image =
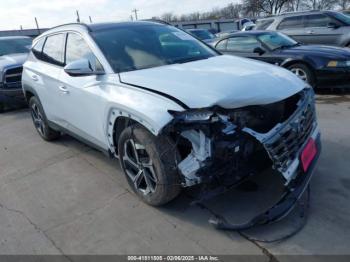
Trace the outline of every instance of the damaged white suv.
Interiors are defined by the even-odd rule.
[[[25,95],[30,105],[34,124],[39,134],[46,140],[57,139],[61,133],[68,133],[119,159],[131,187],[149,205],[161,205],[175,198],[182,187],[203,186],[208,194],[232,187],[254,174],[269,168],[277,170],[288,192],[281,203],[286,204],[286,196],[298,198],[308,183],[317,158],[320,152],[320,137],[316,120],[313,90],[293,74],[278,67],[247,59],[223,55],[186,33],[174,27],[155,22],[144,21],[138,22],[96,24],[89,25],[79,24],[64,25],[52,29],[35,39],[31,54],[24,66],[22,83]],[[285,213],[294,203],[289,203],[280,213]]]

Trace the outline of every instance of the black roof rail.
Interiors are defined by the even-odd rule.
[[[159,23],[168,25],[172,25],[171,24],[163,20],[159,19],[144,19],[140,21],[146,21]]]
[[[65,24],[60,25],[56,26],[55,26],[49,29],[49,30],[54,29],[65,26],[74,25],[80,25],[88,29],[89,32],[91,32],[91,29],[87,24],[83,23],[67,23]]]
[[[284,12],[279,15],[283,15],[281,16],[285,15],[290,15],[297,14],[295,15],[299,14],[308,13],[316,12],[320,12],[322,10],[305,10],[301,11],[296,11],[288,12]]]

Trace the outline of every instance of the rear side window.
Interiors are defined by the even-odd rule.
[[[65,40],[65,34],[55,34],[57,35],[48,36],[43,49],[42,56],[42,60],[46,62],[60,66],[63,66],[64,64],[63,52]]]
[[[306,16],[306,27],[327,27],[329,23],[333,22],[333,20],[329,17],[327,15],[321,14],[316,14],[314,15],[310,15]]]
[[[290,17],[284,18],[280,24],[279,24],[278,28],[279,30],[288,29],[292,29],[303,28],[303,16],[293,16],[295,17]]]
[[[244,36],[246,37],[235,37],[228,39],[227,45],[227,49],[228,51],[241,52],[253,52],[255,48],[260,47],[261,47],[261,43],[254,37],[248,37]]]
[[[42,52],[43,48],[46,38],[41,38],[34,46],[32,49],[32,52],[36,58],[41,59],[42,59]]]
[[[221,41],[216,45],[216,49],[221,50],[226,50],[227,40],[228,39],[226,39]]]
[[[274,21],[274,19],[268,19],[264,20],[256,21],[256,30],[266,30]]]

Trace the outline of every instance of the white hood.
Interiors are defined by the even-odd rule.
[[[217,105],[226,108],[237,108],[251,105],[268,104],[282,100],[302,90],[307,85],[292,73],[282,68],[249,59],[223,55],[203,60],[181,64],[176,64],[141,70],[121,73],[120,75],[122,82],[141,86],[164,93],[176,98],[184,103],[191,108],[203,108]]]

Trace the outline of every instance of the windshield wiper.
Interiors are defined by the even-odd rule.
[[[278,47],[277,47],[274,49],[272,50],[275,51],[279,49],[283,49],[293,47],[299,44],[295,44],[293,45],[282,45]]]
[[[195,57],[187,57],[175,59],[169,60],[170,65],[171,64],[178,63],[184,63],[200,60],[207,59],[211,56],[197,56]]]

